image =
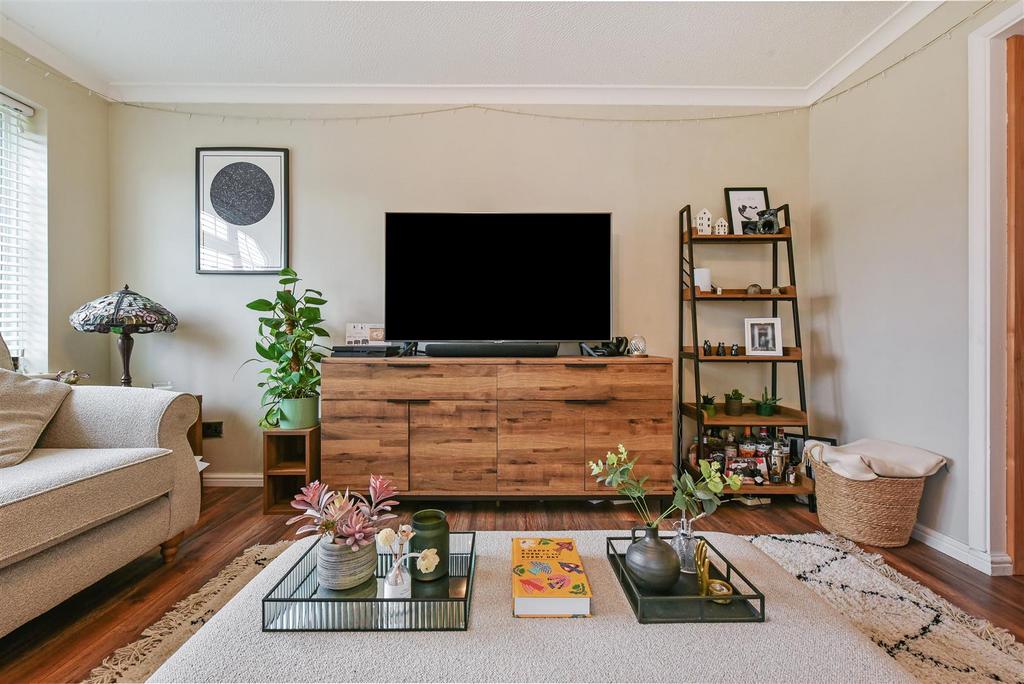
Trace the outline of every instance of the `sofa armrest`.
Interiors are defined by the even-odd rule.
[[[168,539],[196,522],[199,512],[200,490],[198,470],[186,434],[199,415],[199,403],[193,395],[153,389],[103,386],[74,386],[37,443],[39,448],[127,448],[156,447],[170,449],[172,453],[174,477],[170,498],[171,507]]]

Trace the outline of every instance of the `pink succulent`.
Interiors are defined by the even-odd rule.
[[[344,540],[345,544],[351,547],[353,551],[357,551],[362,547],[370,544],[374,542],[376,531],[368,519],[359,510],[353,510],[348,517],[347,521],[342,525],[340,535]]]

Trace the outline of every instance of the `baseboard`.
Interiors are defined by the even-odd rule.
[[[210,486],[227,487],[263,487],[263,477],[261,473],[247,473],[213,472],[211,473],[204,473],[203,479],[204,485]]]
[[[937,550],[954,559],[986,574],[994,576],[1012,574],[1012,559],[1005,553],[992,554],[973,549],[968,544],[918,523],[914,528],[912,537],[928,546]]]

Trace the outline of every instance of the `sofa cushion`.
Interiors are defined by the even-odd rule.
[[[28,455],[38,441],[41,434],[71,390],[69,385],[49,380],[34,380],[12,371],[0,369],[0,468],[18,464]]]
[[[137,508],[167,493],[172,488],[173,470],[170,450],[158,448],[118,448],[114,449],[35,449],[19,465],[0,470],[0,569]]]

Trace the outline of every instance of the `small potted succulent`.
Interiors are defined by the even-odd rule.
[[[744,396],[738,389],[734,389],[725,395],[725,414],[731,416],[739,416],[743,414],[743,402]]]
[[[377,564],[376,535],[384,527],[383,522],[397,516],[389,511],[400,502],[392,498],[397,492],[391,481],[375,475],[370,475],[368,497],[346,490],[344,494],[330,490],[326,484],[315,481],[302,488],[290,505],[303,512],[288,520],[288,525],[301,521],[307,522],[296,530],[296,534],[315,533],[320,537],[317,553],[317,578],[320,585],[329,589],[342,590],[359,586],[373,577]]]
[[[715,403],[716,396],[712,395],[705,395],[701,395],[701,405],[700,407],[704,412],[707,417],[712,417],[716,415],[717,411]]]
[[[757,415],[762,416],[770,416],[775,415],[778,411],[778,405],[782,398],[780,398],[769,395],[767,387],[765,385],[762,396],[759,400],[755,398],[753,401]]]

